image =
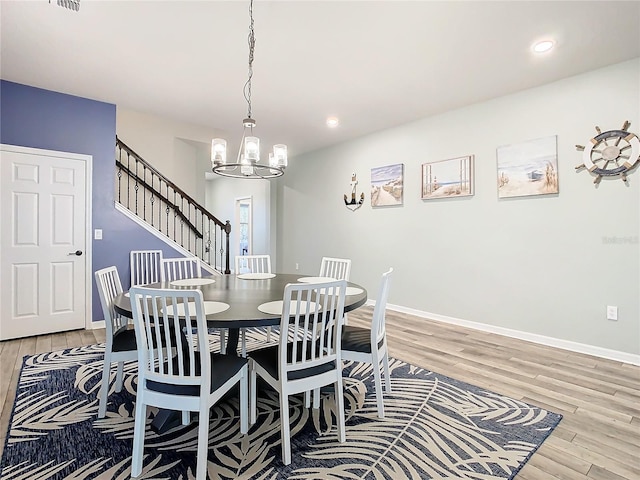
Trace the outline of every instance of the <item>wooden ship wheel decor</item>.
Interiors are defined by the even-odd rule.
[[[594,183],[598,185],[603,177],[620,176],[623,182],[627,183],[627,175],[634,167],[640,158],[640,141],[636,135],[627,131],[631,122],[625,121],[621,129],[602,132],[598,126],[594,127],[598,134],[590,140],[589,146],[576,145],[577,150],[583,151],[583,163],[575,167],[577,171],[584,168],[595,176]]]

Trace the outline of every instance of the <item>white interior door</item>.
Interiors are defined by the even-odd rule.
[[[84,328],[89,311],[91,286],[86,280],[90,256],[86,251],[89,244],[87,231],[88,223],[87,209],[89,203],[87,173],[91,168],[90,156],[2,145],[0,163],[0,210],[2,217],[0,228],[0,340]]]

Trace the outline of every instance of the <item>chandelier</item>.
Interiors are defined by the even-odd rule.
[[[287,164],[287,145],[279,144],[273,146],[273,152],[269,154],[268,163],[260,163],[260,142],[258,137],[254,136],[253,131],[256,123],[252,116],[251,90],[253,71],[252,66],[254,58],[255,41],[253,11],[253,0],[250,0],[249,11],[250,22],[248,40],[249,49],[248,68],[248,78],[244,86],[243,93],[248,106],[247,118],[243,120],[243,132],[237,157],[235,162],[227,160],[227,141],[220,138],[213,138],[211,148],[211,159],[213,172],[223,176],[237,178],[274,178],[283,175]]]

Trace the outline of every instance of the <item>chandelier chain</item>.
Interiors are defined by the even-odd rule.
[[[253,10],[253,0],[250,0],[249,12],[250,20],[248,39],[249,50],[248,67],[248,78],[243,90],[245,99],[248,105],[248,118],[251,118],[252,112],[251,93],[253,70],[252,66],[254,58],[255,40]]]
[[[212,139],[211,158],[213,172],[219,175],[232,178],[254,178],[269,179],[282,176],[287,165],[287,146],[283,144],[277,144],[273,146],[273,153],[268,154],[268,161],[260,163],[260,140],[253,133],[253,129],[256,123],[252,116],[252,88],[253,66],[255,46],[255,37],[253,11],[253,0],[249,0],[249,18],[248,45],[249,49],[248,62],[248,76],[243,88],[243,94],[248,108],[247,117],[243,121],[243,130],[236,161],[227,161],[227,144],[226,140],[219,138]]]

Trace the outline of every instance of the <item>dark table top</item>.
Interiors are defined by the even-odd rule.
[[[235,275],[225,275],[205,277],[216,282],[195,287],[174,286],[169,282],[164,282],[148,285],[153,288],[173,288],[177,289],[196,288],[201,289],[205,301],[223,302],[231,306],[223,312],[207,315],[207,323],[209,327],[224,328],[237,328],[280,325],[280,315],[264,313],[258,310],[258,306],[264,303],[283,299],[285,285],[292,283],[298,283],[297,279],[307,276],[302,274],[283,274],[277,273],[274,278],[257,280],[243,279]],[[363,305],[367,299],[367,292],[362,286],[349,282],[347,293],[354,292],[355,294],[345,296],[345,312],[353,310]],[[132,318],[132,311],[129,296],[123,293],[116,297],[114,301],[114,308],[119,314]],[[360,293],[355,293],[355,289],[361,289]]]

